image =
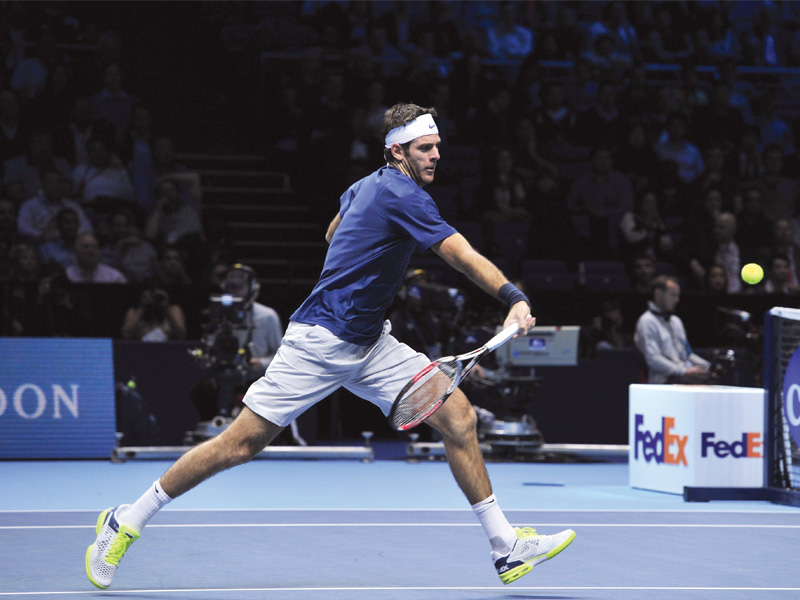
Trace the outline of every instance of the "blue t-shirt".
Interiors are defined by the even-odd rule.
[[[291,317],[293,321],[325,327],[342,340],[361,345],[371,345],[381,333],[385,316],[401,284],[410,259],[415,249],[421,252],[457,232],[442,219],[432,198],[410,178],[395,168],[384,166],[351,186],[340,198],[341,222],[330,243],[320,280],[306,300]]]

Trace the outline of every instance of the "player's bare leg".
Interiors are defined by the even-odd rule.
[[[476,504],[492,495],[491,485],[477,438],[477,415],[465,395],[457,388],[447,401],[426,422],[442,434],[449,465],[454,477],[460,488],[471,504]]]
[[[449,464],[457,483],[469,501],[485,532],[492,548],[491,557],[499,577],[504,584],[511,583],[531,571],[534,566],[557,555],[575,539],[575,532],[569,529],[553,535],[539,535],[531,527],[513,529],[499,507],[492,490],[485,464],[477,439],[477,415],[464,394],[457,389],[443,406],[426,421],[442,434]]]
[[[214,475],[222,471],[249,461],[265,448],[281,432],[283,428],[258,415],[245,406],[238,417],[220,434],[191,449],[169,468],[159,481],[165,493],[174,499]]]
[[[132,543],[140,537],[141,531],[148,519],[173,498],[177,497],[218,472],[249,461],[279,434],[282,428],[259,416],[246,407],[242,412],[224,432],[193,448],[182,457],[132,505],[122,505],[110,508],[101,513],[96,524],[96,538],[94,543],[88,547],[85,557],[87,576],[94,585],[103,589],[110,586],[122,558]]]

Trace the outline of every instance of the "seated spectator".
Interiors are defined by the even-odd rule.
[[[75,243],[80,232],[80,220],[77,212],[71,208],[64,208],[57,214],[55,219],[58,231],[58,237],[40,245],[39,254],[41,265],[58,264],[64,269],[76,263],[75,250]]]
[[[624,212],[620,224],[620,243],[624,261],[633,256],[646,254],[657,260],[667,259],[672,251],[672,241],[660,213],[658,197],[653,190],[645,190],[638,198],[634,210]]]
[[[781,255],[786,257],[789,262],[787,280],[790,285],[800,285],[800,248],[795,242],[795,238],[794,221],[790,219],[780,218],[773,223],[771,243],[768,249],[763,250],[758,259],[753,261],[763,265],[769,263],[773,255]]]
[[[615,164],[618,170],[628,177],[634,185],[636,190],[640,190],[649,185],[654,185],[659,173],[659,158],[654,150],[646,128],[643,123],[632,123],[628,129],[622,132],[619,147],[615,154]]]
[[[676,25],[676,20],[673,14],[673,9],[676,5],[669,3],[660,3],[654,10],[654,27],[644,36],[642,52],[645,62],[668,63],[680,63],[693,56],[695,52],[694,44],[689,33]],[[682,26],[686,24],[678,23]]]
[[[150,110],[142,104],[138,104],[133,107],[132,111],[130,128],[124,134],[120,149],[120,158],[123,164],[128,166],[129,172],[134,173],[136,169],[135,165],[151,165],[153,160],[152,151],[152,123]]]
[[[155,209],[148,219],[145,228],[145,237],[158,244],[175,244],[183,237],[187,235],[202,232],[202,223],[200,214],[196,209],[183,202],[180,197],[177,184],[172,178],[164,178],[156,185],[156,202]]]
[[[31,318],[30,312],[35,300],[41,272],[37,251],[35,245],[25,242],[20,242],[11,249],[12,264],[7,291],[7,299],[11,320],[8,334],[14,336],[27,335],[30,328]]]
[[[749,30],[745,31],[742,37],[742,57],[744,64],[765,67],[776,67],[785,66],[785,58],[789,43],[787,34],[777,25],[775,10],[770,6],[762,5],[758,12],[757,17]]]
[[[709,295],[720,296],[724,296],[728,294],[728,274],[724,267],[720,264],[714,263],[707,270],[705,279],[702,290]]]
[[[26,121],[21,118],[21,107],[17,94],[9,89],[3,89],[0,93],[0,158],[5,159],[18,156],[25,153],[30,132]]]
[[[190,284],[192,281],[186,270],[181,252],[175,246],[166,246],[161,251],[154,281],[156,286],[168,289],[173,286],[177,286]],[[227,265],[225,265],[223,273],[227,270]]]
[[[78,203],[64,196],[65,183],[59,170],[51,165],[43,171],[42,186],[39,194],[23,202],[20,208],[17,221],[18,232],[21,237],[37,243],[43,243],[57,239],[59,234],[56,217],[64,209],[70,209],[77,215],[79,222],[79,233],[91,233],[93,229],[91,221]]]
[[[641,294],[649,294],[652,292],[651,285],[656,276],[656,272],[655,261],[652,256],[646,254],[642,254],[635,257],[631,263],[630,268],[630,279],[632,291]]]
[[[752,293],[771,294],[796,295],[800,294],[800,286],[796,283],[789,283],[789,259],[785,254],[775,253],[770,258],[765,273],[764,278],[761,283],[753,286],[748,286],[747,291]]]
[[[522,118],[517,122],[518,140],[517,148],[514,153],[515,157],[515,170],[523,180],[527,188],[532,187],[535,179],[540,171],[547,171],[554,177],[559,177],[560,173],[557,165],[544,159],[539,152],[538,137],[531,121],[527,118]]]
[[[521,16],[517,2],[503,1],[499,11],[499,19],[487,32],[487,46],[490,57],[501,59],[522,59],[534,51],[534,32],[520,24]]]
[[[709,104],[704,107],[700,107],[695,110],[692,120],[691,138],[703,146],[718,145],[722,146],[725,155],[730,154],[740,139],[745,124],[740,112],[730,104],[732,90],[730,85],[727,81],[716,80],[712,87]]]
[[[185,315],[179,306],[170,302],[168,293],[161,288],[149,287],[142,292],[137,306],[129,308],[125,315],[120,335],[125,339],[131,339],[149,342],[159,342],[184,339],[186,335]]]
[[[617,94],[617,85],[615,81],[606,79],[598,85],[596,104],[583,113],[579,114],[577,121],[576,134],[585,144],[590,146],[597,140],[602,140],[604,144],[617,148],[622,141],[623,122],[616,102]]]
[[[3,180],[4,186],[13,182],[21,182],[23,197],[30,198],[36,195],[42,189],[42,171],[55,167],[65,180],[70,180],[72,173],[72,169],[68,161],[62,157],[55,156],[53,152],[53,136],[47,131],[36,131],[30,137],[24,154],[7,158],[3,164]]]
[[[116,141],[120,140],[123,133],[129,129],[132,108],[137,103],[137,98],[124,90],[122,71],[119,64],[113,63],[105,67],[103,75],[103,89],[98,93],[91,96],[90,101],[91,111],[93,119],[105,122],[113,127]]]
[[[97,129],[97,124],[91,119],[91,110],[88,97],[80,96],[72,100],[69,120],[56,130],[54,137],[57,149],[66,157],[73,166],[88,164],[88,142]]]
[[[743,207],[741,212],[737,214],[737,238],[743,254],[750,257],[758,255],[771,245],[773,223],[766,217],[764,203],[763,192],[759,186],[752,184],[746,186],[742,193],[742,199]]]
[[[597,100],[597,95],[598,83],[593,66],[586,59],[580,59],[575,62],[575,66],[571,69],[563,86],[563,93],[573,111],[580,114],[588,110],[594,106]],[[531,108],[539,108],[541,104],[541,97],[538,97],[536,106],[531,106]],[[542,82],[538,81],[538,89],[541,90]]]
[[[783,173],[785,162],[785,156],[783,150],[778,145],[771,145],[766,148],[763,154],[764,173],[757,181],[764,193],[764,208],[767,218],[774,222],[778,219],[790,219],[794,216],[800,195],[800,189],[796,180],[786,177]]]
[[[108,243],[101,247],[101,261],[122,271],[128,281],[133,283],[142,282],[155,276],[158,264],[158,256],[156,250],[150,242],[144,239],[141,230],[137,227],[130,214],[125,211],[119,211],[111,216],[110,223],[110,233]]]
[[[102,133],[93,135],[88,144],[88,164],[76,166],[73,175],[75,190],[75,196],[81,204],[92,210],[95,215],[107,213],[126,205],[131,206],[134,200],[134,191],[126,170],[112,159],[112,142],[108,136]]]
[[[720,189],[725,203],[723,209],[738,213],[742,209],[741,196],[737,181],[726,163],[726,154],[722,144],[711,144],[705,148],[704,158],[706,169],[690,186],[692,194],[697,197],[702,197],[707,190],[715,187]]]
[[[602,34],[606,34],[612,36],[614,44],[614,51],[625,58],[632,64],[641,64],[643,61],[638,32],[629,19],[625,1],[614,1],[605,5],[603,9],[603,20],[593,23],[589,28],[588,33],[595,39]]]
[[[39,38],[36,42],[35,48],[31,54],[21,58],[11,74],[11,87],[23,98],[29,101],[33,99],[45,89],[49,72],[58,61],[58,51],[55,34],[51,31],[45,30],[39,33]]]
[[[145,215],[151,215],[156,206],[156,188],[163,177],[168,176],[178,183],[180,194],[184,202],[199,210],[201,197],[199,176],[184,165],[177,162],[174,142],[172,138],[162,134],[153,137],[151,149],[152,161],[145,160],[133,161],[127,165],[131,173],[130,177],[134,185],[136,202],[141,213]]]
[[[593,67],[602,71],[604,75],[617,77],[622,74],[625,70],[630,69],[634,64],[631,56],[618,50],[615,46],[615,38],[609,33],[601,33],[592,41],[591,45],[586,51],[582,53],[581,58],[587,62]]]
[[[486,178],[485,191],[481,194],[486,202],[482,215],[489,221],[493,222],[506,221],[528,221],[530,213],[527,207],[527,192],[522,180],[516,173],[514,169],[514,158],[510,150],[502,149],[495,156],[495,168]]]
[[[682,320],[675,313],[680,297],[681,286],[676,278],[663,275],[654,279],[652,298],[648,304],[648,309],[639,318],[635,327],[634,342],[636,347],[645,358],[648,372],[648,383],[654,384],[673,383],[688,383],[695,384],[710,383],[712,378],[709,362],[693,352],[687,338],[687,334]]]
[[[732,173],[738,182],[747,183],[756,181],[765,174],[764,159],[761,149],[760,131],[757,125],[752,124],[744,126],[736,148],[732,154]]]
[[[737,60],[740,56],[741,50],[737,33],[734,26],[730,21],[725,10],[717,9],[712,10],[708,18],[707,26],[699,28],[696,35],[697,43],[697,60],[699,64],[718,64],[726,59]]]
[[[564,239],[574,239],[575,235],[574,227],[566,201],[566,194],[559,179],[545,168],[534,176],[530,194],[529,206],[531,213],[528,252],[529,256],[545,259],[550,258],[566,260],[573,264],[577,259],[576,245],[572,244],[563,244]]]
[[[736,217],[731,212],[720,212],[716,217],[712,235],[710,240],[700,240],[694,245],[696,252],[689,263],[697,283],[701,288],[707,276],[707,268],[712,264],[719,264],[725,269],[728,279],[728,293],[737,293],[741,291],[742,284],[740,274],[743,264],[740,250],[735,238],[737,227]]]
[[[615,169],[612,153],[608,147],[600,146],[592,151],[591,168],[589,173],[577,177],[571,186],[567,202],[573,216],[587,218],[589,223],[589,253],[597,257],[608,257],[610,248],[617,242],[619,221],[624,213],[634,209],[634,193],[632,184],[627,177]]]
[[[547,160],[557,162],[574,142],[575,129],[577,121],[577,114],[567,103],[564,97],[562,85],[557,82],[548,82],[542,89],[542,107],[534,112],[533,121],[540,142],[540,149],[542,154]]]
[[[594,356],[595,352],[599,351],[620,349],[632,346],[632,336],[623,330],[624,320],[619,302],[615,300],[602,301],[600,314],[592,318],[590,326],[581,330],[582,342],[589,356]]]
[[[71,284],[62,267],[56,264],[44,265],[38,288],[36,299],[31,312],[31,323],[25,334],[41,337],[87,337],[95,334],[97,318],[92,312],[91,302],[84,302],[74,296]]]
[[[777,103],[777,91],[773,89],[767,89],[758,100],[758,108],[755,120],[756,125],[760,128],[760,137],[763,147],[778,146],[783,151],[786,162],[790,163],[795,160],[796,148],[794,133],[788,121],[778,112]]]
[[[654,150],[661,161],[671,161],[677,164],[679,177],[685,183],[691,183],[706,170],[700,149],[687,139],[688,124],[685,117],[675,112],[668,117],[666,134],[655,143]]]
[[[75,245],[76,263],[66,269],[66,275],[72,283],[98,283],[121,284],[128,282],[122,273],[114,268],[99,262],[99,244],[93,234],[82,234],[77,239]]]

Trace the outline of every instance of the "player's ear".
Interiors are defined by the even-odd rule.
[[[392,155],[394,159],[398,161],[402,161],[405,156],[404,148],[398,143],[393,143],[390,149]]]

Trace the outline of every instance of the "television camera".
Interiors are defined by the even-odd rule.
[[[242,264],[235,264],[226,271],[221,287],[221,293],[210,293],[206,322],[203,329],[202,347],[190,350],[190,354],[209,371],[206,387],[214,392],[215,402],[208,403],[206,394],[196,394],[193,399],[203,422],[195,434],[203,437],[207,432],[209,437],[217,434],[229,424],[236,411],[237,388],[249,384],[252,374],[248,366],[251,355],[251,345],[254,326],[252,319],[252,307],[258,295],[259,287],[254,270]]]

